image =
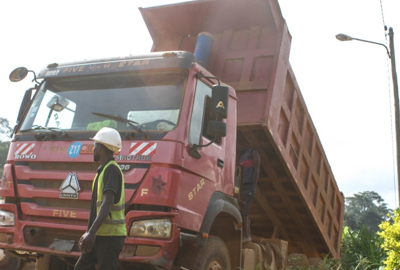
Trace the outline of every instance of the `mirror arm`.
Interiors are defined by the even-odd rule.
[[[39,86],[40,84],[41,83],[37,81],[36,73],[32,70],[28,70],[28,72],[32,72],[34,76],[34,80],[33,78],[32,82],[36,82]]]
[[[190,147],[190,155],[198,159],[202,158],[201,157],[201,155],[198,151],[198,148],[207,147],[213,143],[217,141],[217,135],[215,135],[213,139],[208,143],[204,145],[200,145],[194,144]]]
[[[206,147],[210,145],[214,142],[216,142],[216,135],[213,140],[212,140],[208,143],[204,145],[200,145],[194,144],[193,147],[197,148],[202,147]]]
[[[54,111],[53,108],[54,107],[52,107],[49,113],[44,127],[48,127],[47,126],[50,120],[52,112]]]
[[[211,76],[206,76],[201,72],[203,71],[199,71],[196,75],[197,80],[198,79],[203,78],[209,79],[213,79],[217,80],[219,86],[220,86],[220,82],[219,78]]]

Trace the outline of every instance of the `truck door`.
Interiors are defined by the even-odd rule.
[[[197,80],[191,116],[190,121],[188,141],[188,151],[185,152],[185,168],[209,181],[209,185],[212,185],[214,190],[221,190],[224,173],[224,166],[225,152],[224,150],[225,138],[217,138],[217,140],[206,147],[198,147],[197,149],[200,156],[196,158],[189,153],[190,148],[194,145],[206,145],[214,138],[207,133],[207,125],[209,120],[214,120],[211,116],[211,95],[212,91],[210,86],[200,80]]]

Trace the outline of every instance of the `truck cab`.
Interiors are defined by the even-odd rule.
[[[64,64],[52,64],[38,74],[37,79],[41,80],[29,105],[25,108],[12,140],[0,195],[6,198],[6,203],[0,206],[1,211],[14,216],[8,227],[1,228],[0,233],[7,241],[0,244],[14,254],[21,250],[77,257],[79,253],[78,240],[86,229],[91,195],[91,188],[96,169],[100,165],[93,161],[93,142],[90,140],[101,127],[111,127],[117,130],[122,138],[122,151],[113,155],[124,173],[125,183],[126,224],[128,232],[121,258],[126,261],[147,262],[165,268],[170,268],[181,242],[196,237],[201,232],[206,237],[210,232],[212,224],[222,210],[217,208],[221,204],[233,203],[229,211],[234,216],[229,232],[235,234],[240,238],[240,230],[234,228],[234,223],[241,223],[240,215],[233,199],[235,165],[235,148],[226,146],[236,142],[236,95],[232,88],[217,85],[218,80],[196,62],[193,54],[181,51],[149,54],[137,57],[98,60]],[[218,119],[212,108],[212,93],[216,90],[228,90],[222,105],[228,117]],[[221,125],[227,130],[221,133],[211,127]],[[209,221],[203,222],[207,210]]]

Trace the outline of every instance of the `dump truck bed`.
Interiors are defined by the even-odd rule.
[[[193,53],[197,35],[205,31],[214,35],[214,41],[208,70],[237,91],[238,142],[245,141],[260,152],[261,167],[256,198],[251,207],[251,226],[252,234],[268,238],[277,238],[289,241],[289,252],[303,253],[310,257],[329,253],[338,258],[344,211],[344,198],[338,187],[289,62],[291,37],[276,0],[206,0],[142,9],[140,10],[154,42],[153,51],[185,50]]]

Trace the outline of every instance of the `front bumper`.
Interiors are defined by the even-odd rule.
[[[66,224],[61,222],[53,223],[57,220],[46,222],[24,221],[19,219],[16,204],[0,204],[0,210],[6,210],[14,213],[15,217],[14,226],[10,227],[0,227],[0,249],[13,250],[32,258],[33,254],[51,254],[56,256],[69,257],[79,257],[80,253],[78,245],[79,239],[86,230],[86,226]],[[126,237],[125,244],[120,256],[121,261],[136,263],[142,263],[154,265],[161,268],[169,268],[171,267],[179,247],[180,230],[177,225],[177,213],[167,212],[130,211],[126,216],[127,231],[133,221],[156,218],[169,218],[172,224],[171,231],[171,237],[168,239],[156,239],[133,237]],[[70,248],[57,246],[55,249],[53,243],[60,240],[74,244]]]
[[[126,237],[124,248],[120,255],[120,260],[130,262],[134,262],[150,264],[165,268],[169,268],[171,267],[179,248],[180,230],[177,225],[177,213],[154,212],[140,211],[131,211],[127,213],[126,218],[127,224],[130,225],[133,221],[162,218],[169,218],[172,224],[171,229],[171,237],[168,239],[157,239],[133,237]],[[128,233],[129,231],[129,225],[128,227]]]

